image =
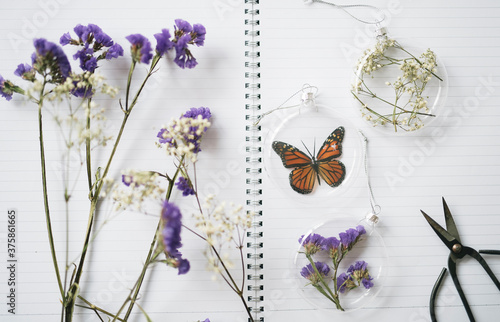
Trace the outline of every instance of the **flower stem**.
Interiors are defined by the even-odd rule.
[[[419,60],[418,58],[417,58],[412,54],[405,49],[400,45],[398,44],[399,45],[395,47],[398,48],[403,51],[409,55],[421,66],[423,65]],[[441,78],[432,71],[426,68],[423,69],[426,69],[428,71],[438,79],[441,81],[443,81],[443,79]]]
[[[90,198],[93,198],[92,189],[93,184],[92,183],[91,157],[91,140],[89,136],[88,135],[85,142],[86,154],[86,162],[87,178]],[[89,98],[87,102],[89,102],[87,106],[88,110],[86,114],[87,119],[86,122],[86,130],[90,132],[91,122],[91,115],[90,111],[91,105],[91,98]]]
[[[154,249],[156,248],[158,232],[160,228],[160,222],[159,222],[155,231],[155,235],[151,243],[146,260],[140,275],[137,281],[128,298],[124,304],[129,300],[131,300],[129,306],[123,320],[126,322],[132,311],[138,295],[144,279],[148,268],[152,261]],[[123,305],[122,307],[113,320],[113,322],[117,320],[121,310],[125,307]],[[133,296],[132,294],[133,291]]]
[[[325,296],[329,299],[332,300],[335,304],[337,309],[344,311],[344,310],[340,304],[340,302],[339,297],[336,289],[335,293],[333,293],[328,285],[324,280],[322,276],[318,270],[311,255],[307,254],[306,253],[306,257],[309,261],[315,273],[318,277],[323,287],[322,287],[318,285],[316,288],[320,287],[324,290],[328,291],[329,296]],[[336,274],[333,279],[336,280]]]
[[[158,238],[158,233],[160,229],[161,225],[161,218],[156,228],[153,240],[152,240],[144,266],[134,288],[130,291],[134,293],[127,299],[124,304],[130,299],[130,303],[124,318],[124,320],[127,320],[131,313],[143,282],[147,269],[149,265],[152,261],[154,249],[155,249],[157,244]],[[184,160],[184,156],[183,156],[172,179],[169,179],[169,185],[167,189],[166,200],[170,199],[173,187],[176,179],[179,173]],[[120,312],[118,312],[116,316],[118,316]],[[154,258],[155,257],[159,254],[155,254]]]
[[[97,314],[97,311],[105,314],[111,317],[115,317],[115,315],[110,312],[105,310],[101,308],[96,306],[84,298],[82,296],[78,295],[78,298],[86,304],[88,305],[86,306],[80,305],[76,305],[87,309],[88,309],[96,311]],[[118,318],[116,319],[119,321],[125,321],[124,319]]]
[[[56,254],[53,235],[51,220],[48,197],[47,181],[46,172],[47,174],[45,159],[45,152],[43,132],[43,125],[42,114],[43,100],[45,85],[45,79],[40,93],[40,97],[38,103],[38,114],[39,136],[40,155],[43,195],[45,216],[48,236],[50,249],[52,260],[61,297],[63,299],[65,298],[64,287],[63,287]]]
[[[127,83],[126,96],[126,104],[125,109],[123,109],[124,114],[121,126],[105,168],[101,177],[95,188],[93,195],[91,190],[91,204],[86,234],[84,240],[84,244],[75,276],[75,279],[73,284],[68,291],[69,301],[66,308],[66,321],[71,322],[77,293],[87,251],[88,250],[90,237],[95,217],[99,196],[104,183],[104,181],[109,171],[111,164],[124,131],[125,126],[130,115],[137,102],[139,96],[147,81],[154,71],[154,68],[160,59],[157,59],[151,66],[149,73],[145,78],[135,96],[131,104],[129,105],[130,88],[132,79],[133,72],[135,68],[135,62],[132,62],[129,72]],[[91,169],[87,168],[88,172]]]

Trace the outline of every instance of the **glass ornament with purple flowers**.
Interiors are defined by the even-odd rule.
[[[296,279],[299,289],[306,300],[319,309],[342,311],[351,311],[363,307],[373,299],[381,290],[385,276],[385,268],[387,260],[387,255],[382,238],[375,229],[376,221],[372,214],[358,223],[349,216],[330,220],[317,225],[308,231],[298,239],[299,247],[294,259],[294,271],[298,272]]]

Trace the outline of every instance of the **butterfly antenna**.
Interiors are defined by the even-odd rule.
[[[312,154],[311,153],[307,147],[304,143],[305,142],[301,141],[304,147],[307,151],[310,156],[311,156],[312,159],[314,155]]]

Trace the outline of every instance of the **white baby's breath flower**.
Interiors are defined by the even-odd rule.
[[[220,269],[221,261],[222,260],[227,269],[233,266],[229,254],[225,250],[243,247],[243,239],[245,235],[245,231],[251,226],[252,214],[244,211],[243,206],[232,203],[224,202],[217,202],[212,194],[205,198],[203,205],[204,211],[193,216],[196,222],[195,226],[202,234],[206,240],[209,247],[205,252],[208,262],[208,266],[210,270]],[[215,250],[219,254],[220,258],[216,257]]]
[[[122,184],[115,184],[112,195],[112,199],[115,204],[115,210],[133,209],[139,211],[143,210],[144,206],[142,205],[148,200],[152,200],[161,201],[165,193],[165,189],[159,184],[158,180],[159,174],[149,171],[137,171],[129,169],[122,172]]]
[[[400,127],[406,130],[415,130],[424,126],[422,116],[430,115],[427,100],[422,97],[428,83],[434,78],[442,79],[436,75],[437,69],[436,56],[432,50],[428,49],[417,58],[407,51],[396,41],[387,37],[377,37],[377,42],[373,48],[365,51],[363,58],[357,62],[358,76],[352,85],[352,93],[361,105],[362,117],[374,125],[383,125],[390,124],[396,129]],[[388,66],[398,66],[400,73],[394,81],[384,81],[385,85],[394,88],[394,99],[391,103],[391,98],[379,97],[376,92],[371,90],[367,84],[367,79],[377,80],[374,73]],[[399,52],[405,54],[406,58],[390,57],[392,52]],[[384,111],[383,105],[387,106],[388,110]],[[381,110],[377,111],[381,105]],[[411,114],[410,118],[406,117]]]

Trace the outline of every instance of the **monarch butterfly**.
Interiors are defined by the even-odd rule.
[[[345,131],[344,127],[340,126],[329,135],[319,150],[316,158],[312,155],[310,157],[292,145],[279,141],[273,141],[272,146],[273,150],[279,155],[285,168],[294,168],[289,176],[290,185],[294,191],[303,194],[308,194],[312,192],[317,178],[320,185],[320,176],[330,187],[335,187],[341,184],[345,177],[345,165],[341,162],[333,159],[341,156],[342,152],[342,141],[344,137]]]

